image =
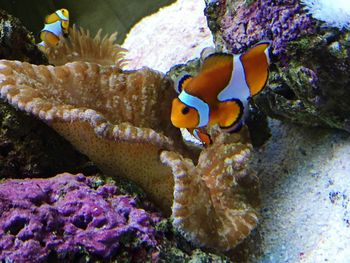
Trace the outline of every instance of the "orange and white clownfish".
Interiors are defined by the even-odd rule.
[[[267,82],[269,74],[269,50],[271,43],[268,41],[261,41],[245,53],[235,55],[223,53],[215,53],[207,57],[203,62],[200,70],[197,76],[185,75],[178,80],[176,89],[179,94],[172,102],[171,121],[174,126],[180,128],[186,128],[198,139],[205,145],[212,143],[210,137],[202,128],[208,125],[220,124],[218,125],[227,131],[232,132],[237,131],[243,124],[249,112],[249,99],[260,92],[265,86]]]
[[[46,16],[44,21],[45,25],[43,29],[41,30],[40,35],[40,39],[43,41],[38,44],[39,47],[55,46],[58,43],[61,36],[68,34],[69,24],[69,13],[67,9],[62,8],[49,15]]]

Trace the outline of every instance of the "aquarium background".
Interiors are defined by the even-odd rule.
[[[100,27],[104,33],[119,32],[118,41],[127,50],[128,70],[137,70],[144,66],[174,76],[182,70],[188,73],[200,65],[197,53],[207,46],[213,46],[218,50],[237,54],[244,51],[261,39],[270,39],[274,41],[274,54],[271,69],[271,77],[265,91],[259,94],[254,103],[270,117],[266,122],[259,122],[252,117],[253,131],[259,135],[264,128],[271,130],[271,136],[264,145],[253,149],[253,159],[249,166],[260,181],[261,213],[258,226],[248,238],[229,255],[232,260],[203,251],[191,245],[173,229],[171,219],[165,217],[153,227],[145,227],[146,233],[152,233],[149,240],[157,242],[145,249],[130,227],[126,238],[117,239],[111,245],[122,243],[122,250],[115,251],[107,246],[101,251],[95,242],[93,246],[71,246],[60,255],[56,246],[52,252],[42,249],[42,256],[52,262],[55,257],[67,262],[92,262],[98,249],[111,262],[124,262],[143,253],[145,260],[156,255],[165,262],[252,262],[256,263],[279,262],[349,262],[350,218],[350,99],[350,30],[350,1],[317,0],[313,1],[233,0],[218,1],[178,0],[170,11],[168,5],[173,1],[140,0],[126,1],[0,1],[0,8],[18,17],[36,38],[37,44],[44,17],[58,9],[64,7],[70,11],[71,24],[76,24],[90,30],[93,36]],[[6,197],[15,214],[20,207],[12,205],[38,194],[45,197],[37,186],[40,177],[39,187],[54,182],[78,184],[69,174],[55,175],[64,172],[76,174],[81,171],[79,193],[90,192],[86,199],[96,197],[91,201],[101,202],[110,195],[102,196],[95,188],[112,189],[102,185],[106,183],[117,183],[117,188],[135,199],[150,220],[155,219],[152,208],[141,189],[129,182],[120,182],[109,175],[107,179],[85,155],[80,154],[65,140],[36,116],[16,109],[16,100],[12,100],[12,106],[6,100],[7,88],[3,89],[0,84],[0,93],[5,99],[0,101],[0,189],[0,229],[0,260],[4,254],[1,246],[9,244],[1,235],[1,224],[10,226],[6,233],[17,237],[20,226],[25,227],[23,217],[7,217],[1,196]],[[46,63],[27,30],[17,21],[9,19],[4,15],[0,29],[0,55],[7,60],[15,59],[33,64],[42,64]],[[16,238],[8,252],[10,256],[38,258],[39,253],[31,248],[27,250],[19,247],[22,243]],[[46,200],[35,199],[27,206],[29,212],[33,207],[45,208]],[[195,7],[203,17],[204,1],[206,5],[206,17],[196,18]],[[42,215],[50,219],[50,213],[58,211],[49,207]],[[101,150],[99,154],[107,160],[114,158],[113,154],[107,155]],[[141,175],[156,174],[156,169],[149,169]],[[90,100],[95,100],[98,93],[83,92],[91,95]],[[192,197],[194,207],[204,207]],[[36,214],[30,212],[28,218],[37,220]],[[77,225],[85,228],[84,221],[76,220]],[[167,115],[157,108],[160,119]],[[18,76],[18,81],[26,80],[25,74]],[[131,160],[137,165],[141,158],[137,157]],[[37,247],[42,248],[41,235],[36,235],[40,239]],[[19,179],[15,185],[8,182],[15,178]],[[76,195],[62,201],[76,200]],[[161,6],[168,6],[154,14]],[[212,31],[205,31],[208,23]],[[161,101],[159,106],[164,106],[167,101]],[[319,3],[307,8],[306,4]],[[4,189],[9,189],[11,194],[7,195]],[[108,252],[116,252],[112,258]],[[99,238],[96,233],[91,240]],[[241,3],[237,12],[237,3]]]
[[[0,7],[20,19],[29,30],[36,33],[35,38],[39,41],[39,33],[43,26],[43,20],[45,16],[61,8],[67,8],[70,13],[70,18],[71,24],[76,24],[90,30],[94,34],[98,29],[102,28],[104,32],[109,33],[118,32],[118,43],[121,43],[132,26],[142,18],[157,11],[161,7],[176,2],[172,0],[154,0],[150,1],[128,0],[91,0],[77,1],[63,0],[51,1],[45,0],[21,1],[16,1],[0,0]]]

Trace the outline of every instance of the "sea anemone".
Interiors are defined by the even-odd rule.
[[[84,30],[82,27],[78,28],[74,25],[69,31],[69,34],[67,38],[61,38],[61,39],[58,45],[50,47],[44,50],[50,63],[56,66],[65,64],[69,62],[81,61],[97,63],[101,65],[114,65],[120,68],[127,62],[124,57],[126,50],[116,43],[117,32],[110,35],[101,36],[102,28],[98,31],[95,37],[91,37],[89,30]]]

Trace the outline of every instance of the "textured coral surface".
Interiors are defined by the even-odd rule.
[[[219,6],[222,9],[215,12],[224,12],[225,14],[218,19],[220,29],[216,34],[222,37],[228,50],[234,53],[241,53],[258,41],[267,39],[272,40],[272,51],[274,55],[279,55],[285,51],[286,46],[289,42],[298,38],[303,35],[313,33],[315,28],[311,27],[313,22],[302,8],[298,0],[281,0],[277,1],[269,0],[258,0],[249,5],[246,1],[227,1]]]
[[[56,67],[48,66],[35,66],[27,63],[1,60],[0,65],[1,95],[7,98],[11,104],[46,121],[81,151],[89,156],[106,174],[126,177],[136,182],[148,193],[150,198],[168,215],[172,206],[176,226],[181,226],[188,239],[196,243],[224,251],[229,250],[244,239],[257,224],[257,204],[246,196],[257,186],[253,183],[244,183],[255,177],[247,169],[250,157],[251,145],[245,136],[217,136],[213,146],[202,152],[196,168],[191,159],[185,159],[174,145],[178,130],[170,126],[169,115],[158,115],[169,110],[171,95],[174,91],[169,89],[168,83],[160,74],[149,69],[127,72],[123,72],[113,67],[105,67],[85,62],[76,62]],[[165,158],[161,155],[162,150],[172,151]],[[197,187],[198,193],[191,191]],[[181,167],[181,163],[185,163],[185,168]]]
[[[20,262],[40,262],[50,259],[70,259],[82,257],[87,253],[97,258],[109,258],[117,253],[130,252],[129,256],[134,255],[145,253],[150,256],[157,245],[156,234],[154,224],[160,220],[157,215],[136,207],[135,202],[131,197],[120,195],[117,188],[111,185],[98,186],[94,180],[86,178],[82,174],[74,175],[65,173],[49,179],[11,180],[0,182],[0,260],[4,260]]]
[[[175,182],[174,201],[172,208],[173,224],[182,231],[186,238],[198,245],[214,248],[220,251],[227,251],[232,249],[238,244],[256,227],[258,220],[258,209],[259,201],[258,181],[253,172],[248,170],[248,166],[251,155],[251,144],[247,142],[247,130],[243,129],[242,133],[232,135],[224,134],[216,135],[213,145],[201,152],[197,166],[190,159],[186,159],[174,152],[163,151],[160,156],[161,160],[172,168]]]

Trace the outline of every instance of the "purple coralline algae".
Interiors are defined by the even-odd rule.
[[[298,38],[303,35],[314,33],[315,31],[314,23],[310,17],[303,8],[298,0],[258,0],[248,6],[243,0],[234,10],[229,10],[230,14],[226,14],[221,21],[220,25],[224,41],[226,42],[232,53],[240,53],[244,51],[249,47],[261,40],[272,40],[272,54],[279,56],[285,52],[287,43]]]
[[[108,185],[97,186],[94,180],[87,178],[81,174],[75,175],[65,173],[49,179],[6,180],[0,183],[0,261],[11,262],[42,262],[53,258],[68,260],[87,255],[91,258],[106,260],[121,253],[128,253],[132,255],[157,255],[155,248],[158,244],[157,233],[154,226],[160,219],[159,215],[136,207],[135,200],[128,196],[120,194],[116,186]]]

